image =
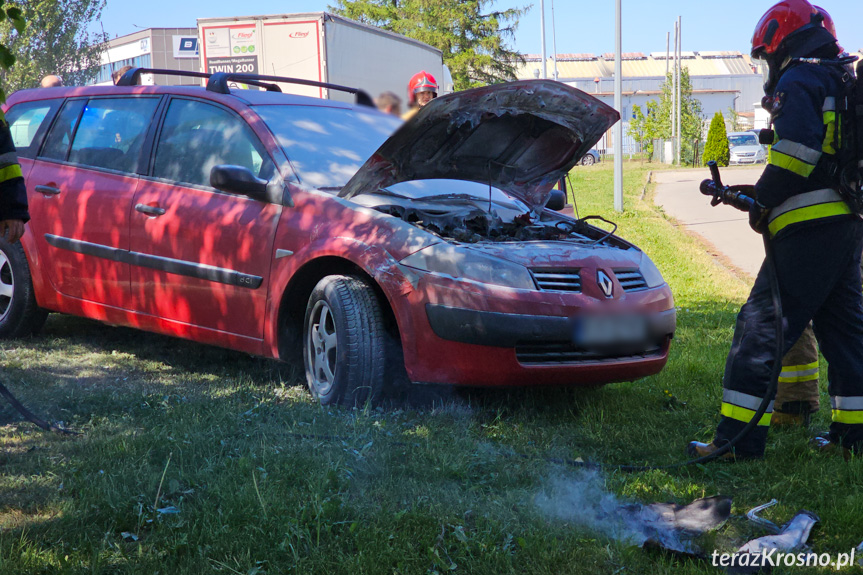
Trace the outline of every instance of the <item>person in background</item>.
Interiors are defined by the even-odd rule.
[[[401,99],[394,93],[390,91],[387,91],[382,93],[376,98],[375,103],[379,110],[385,113],[401,117]]]
[[[63,83],[61,78],[55,75],[46,75],[41,81],[41,88],[63,87]]]
[[[425,71],[421,71],[413,76],[410,81],[408,87],[408,98],[409,108],[402,117],[404,120],[408,120],[416,114],[419,109],[427,104],[433,99],[437,97],[438,89],[438,85],[434,77]]]
[[[112,73],[112,79],[114,84],[116,85],[120,78],[128,71],[132,69],[133,66],[127,65],[120,68]]]

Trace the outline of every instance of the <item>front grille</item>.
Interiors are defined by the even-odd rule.
[[[576,269],[532,269],[531,272],[538,288],[544,291],[555,291],[575,293],[580,293],[582,290],[581,285],[580,270]]]
[[[551,343],[518,345],[515,349],[517,360],[524,365],[577,364],[596,364],[647,359],[657,356],[661,353],[661,346],[655,345],[638,353],[627,355],[608,355],[579,348],[569,343]]]
[[[635,291],[647,289],[648,287],[646,282],[639,270],[625,269],[615,269],[614,273],[618,280],[618,281],[625,292]]]

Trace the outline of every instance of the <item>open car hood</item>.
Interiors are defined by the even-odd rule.
[[[620,117],[617,111],[586,93],[561,83],[549,80],[528,80],[489,86],[455,93],[434,99],[395,132],[356,173],[339,193],[341,197],[349,198],[360,193],[372,193],[398,182],[433,179],[458,179],[490,184],[524,201],[535,211],[544,207],[554,184],[572,168]]]

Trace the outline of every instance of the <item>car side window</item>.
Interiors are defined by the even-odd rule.
[[[14,144],[19,156],[29,158],[35,157],[36,150],[30,148],[34,143],[34,138],[41,128],[53,107],[57,105],[59,101],[45,100],[41,101],[20,103],[12,107],[6,114],[6,119],[8,123]]]
[[[70,162],[87,166],[133,173],[137,170],[146,133],[159,102],[157,98],[117,98],[91,99],[85,107],[75,134],[68,160]]]
[[[65,161],[67,157],[69,146],[72,140],[72,136],[79,117],[86,101],[82,100],[69,100],[64,104],[63,108],[52,126],[42,150],[39,156],[44,158]]]
[[[153,176],[178,182],[206,186],[210,186],[210,172],[213,166],[226,164],[244,167],[260,178],[269,180],[275,172],[275,166],[260,141],[243,119],[219,107],[198,101],[175,99],[170,104],[156,148]]]

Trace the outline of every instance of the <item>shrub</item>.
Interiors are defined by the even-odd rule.
[[[718,165],[723,167],[729,165],[730,154],[724,118],[721,112],[717,111],[711,121],[703,155],[703,164],[705,165],[711,160],[715,160]]]

